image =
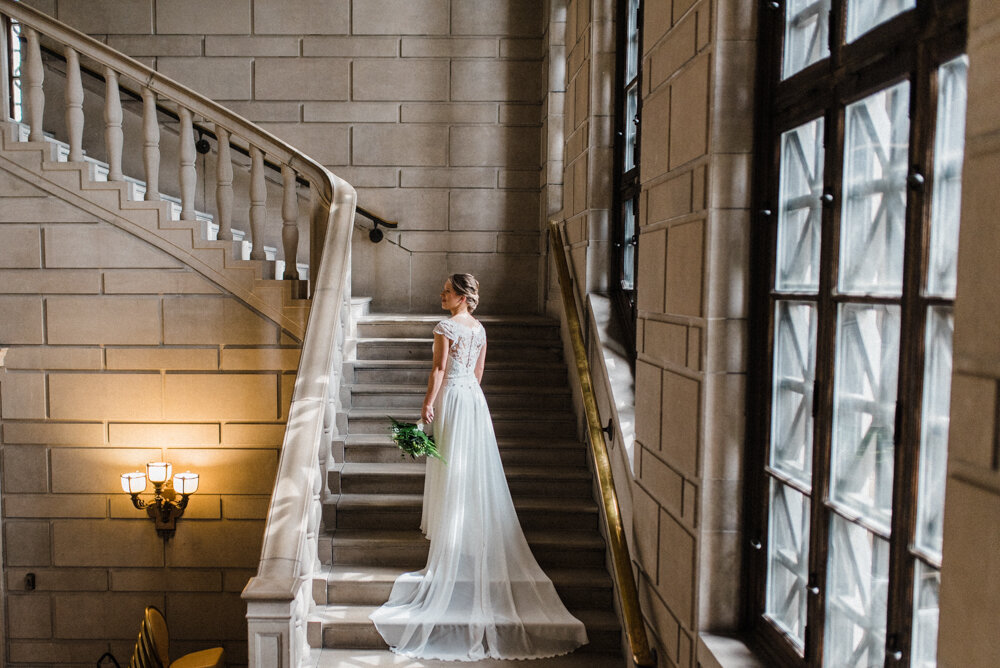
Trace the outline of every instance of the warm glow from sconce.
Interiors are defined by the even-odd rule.
[[[172,464],[165,462],[149,462],[146,466],[148,480],[155,484],[162,484],[172,477]]]
[[[189,471],[173,475],[171,463],[166,462],[149,462],[146,466],[146,472],[138,471],[121,474],[122,489],[131,496],[131,501],[136,509],[145,510],[147,515],[154,521],[159,534],[166,539],[173,534],[177,519],[183,515],[191,494],[197,491],[199,484],[199,475]],[[154,498],[150,501],[144,501],[138,496],[147,488],[147,481],[154,484]],[[172,478],[172,488],[165,483]]]
[[[145,491],[147,484],[147,478],[146,473],[139,471],[128,473],[121,474],[121,482],[123,490],[129,494],[137,494]]]
[[[173,488],[178,493],[186,495],[195,493],[199,485],[199,476],[197,473],[186,472],[173,475]]]

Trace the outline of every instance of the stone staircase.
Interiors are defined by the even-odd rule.
[[[334,444],[336,466],[328,480],[334,495],[323,507],[326,534],[319,544],[324,570],[314,582],[315,609],[307,629],[315,666],[455,666],[454,662],[418,661],[391,654],[367,616],[389,597],[393,582],[400,573],[423,568],[429,547],[419,530],[425,463],[402,459],[389,438],[387,415],[415,422],[418,417],[430,366],[433,325],[444,316],[361,316],[358,321],[357,359],[345,364],[342,400],[346,413],[340,416],[342,439]],[[622,666],[620,627],[614,612],[612,583],[605,566],[605,545],[598,531],[599,511],[593,499],[585,446],[578,440],[557,324],[542,317],[484,317],[490,343],[483,385],[492,412],[502,458],[519,518],[535,557],[553,581],[567,607],[585,623],[591,643],[569,655],[534,661],[529,665],[592,668]],[[515,661],[483,661],[471,665],[491,666],[512,665]]]
[[[22,141],[23,126],[17,123],[0,121],[0,168],[30,183],[55,198],[70,204],[124,230],[171,255],[246,303],[255,310],[276,322],[295,339],[302,341],[311,301],[297,297],[303,292],[304,284],[299,281],[274,280],[276,264],[272,261],[242,259],[242,242],[206,239],[204,220],[175,220],[173,214],[174,205],[169,201],[133,201],[130,197],[135,180],[110,182],[97,179],[94,170],[95,161],[70,162],[58,159],[64,156],[64,145],[54,141]],[[31,198],[19,203],[15,198],[5,198],[5,207],[33,206]]]

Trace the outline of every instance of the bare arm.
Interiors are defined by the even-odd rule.
[[[433,362],[422,407],[421,418],[425,424],[430,424],[434,418],[433,404],[442,384],[445,372],[448,349],[451,342],[442,335],[435,333],[433,347]]]
[[[484,371],[487,345],[484,341],[475,366],[474,373],[479,383],[481,384]]]

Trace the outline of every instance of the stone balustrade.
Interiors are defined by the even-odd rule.
[[[120,87],[133,86],[142,111],[141,159],[146,173],[146,201],[160,200],[160,114],[176,114],[179,124],[177,152],[182,221],[194,220],[197,175],[194,136],[197,121],[218,140],[216,193],[219,239],[232,240],[233,178],[232,149],[247,153],[251,160],[248,198],[254,259],[262,259],[267,193],[265,174],[269,165],[280,170],[283,192],[281,211],[286,279],[296,279],[298,183],[308,182],[310,199],[310,311],[293,388],[257,572],[242,594],[247,604],[249,666],[299,667],[307,656],[306,619],[312,604],[311,578],[318,565],[317,540],[328,469],[332,463],[330,445],[337,429],[335,415],[345,331],[350,327],[350,240],[356,204],[355,189],[307,156],[234,113],[133,60],[19,2],[0,0],[0,14],[21,25],[25,57],[22,74],[31,142],[44,142],[43,124],[45,103],[58,104],[59,100],[45,99],[42,49],[56,47],[65,55],[66,71],[65,115],[70,161],[82,161],[84,114],[81,60],[99,65],[106,86],[103,125],[110,181],[123,180],[123,153],[126,149]],[[86,419],[109,420],[125,409],[114,405],[87,410]],[[116,380],[108,374],[94,374],[94,382]],[[225,289],[220,276],[204,276]],[[184,422],[184,415],[171,415],[167,418]],[[210,383],[210,374],[197,377]],[[108,230],[123,238],[121,230]]]
[[[315,163],[311,167],[290,147],[245,120],[137,62],[65,26],[39,29],[37,21],[45,16],[27,11],[23,20],[14,12],[4,12],[19,24],[23,41],[21,83],[25,120],[30,127],[29,141],[45,141],[45,106],[56,101],[47,100],[43,86],[46,72],[42,53],[47,49],[65,57],[65,124],[70,162],[84,160],[84,91],[80,53],[100,64],[101,71],[92,75],[104,78],[103,128],[109,181],[124,181],[123,152],[130,149],[124,138],[122,101],[123,89],[142,101],[142,149],[146,185],[145,200],[160,200],[160,113],[179,118],[176,149],[181,220],[196,221],[195,202],[198,179],[194,133],[208,134],[217,138],[216,185],[216,217],[219,228],[218,239],[232,240],[231,226],[234,196],[233,187],[232,148],[250,156],[249,188],[245,196],[249,204],[250,260],[264,260],[267,188],[265,180],[268,167],[279,172],[283,193],[281,239],[285,268],[283,279],[297,281],[298,233],[290,216],[297,216],[299,183],[306,182],[312,187],[322,179]],[[312,198],[322,206],[325,197]]]

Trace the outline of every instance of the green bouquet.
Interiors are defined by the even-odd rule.
[[[423,423],[418,424],[399,421],[389,416],[391,422],[390,433],[395,444],[400,450],[403,457],[408,455],[412,458],[427,456],[436,458],[444,462],[444,458],[439,453],[432,437],[423,431]]]

